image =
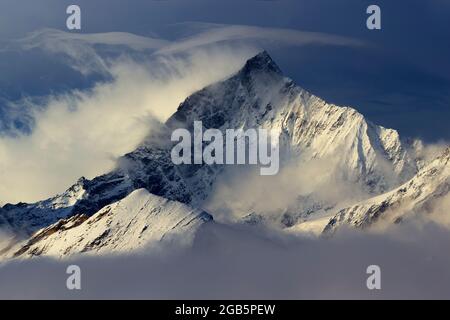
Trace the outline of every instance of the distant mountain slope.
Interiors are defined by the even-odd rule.
[[[426,166],[415,176],[409,181],[397,188],[389,192],[362,202],[345,209],[339,211],[328,223],[324,231],[329,233],[343,225],[348,225],[361,228],[365,228],[384,221],[386,223],[398,223],[413,216],[418,214],[422,216],[434,210],[435,208],[444,197],[450,197],[450,148],[448,148],[440,156]]]
[[[181,203],[165,199],[151,194],[143,188],[133,192],[125,198],[107,206],[90,217],[83,215],[76,215],[60,221],[37,232],[27,241],[19,244],[9,250],[9,254],[16,257],[39,256],[43,255],[47,256],[62,257],[81,253],[98,254],[125,253],[135,250],[141,250],[162,241],[177,241],[188,244],[192,240],[198,228],[206,222],[212,221],[212,217],[203,211],[191,208]]]

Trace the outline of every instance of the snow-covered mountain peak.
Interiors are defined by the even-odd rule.
[[[416,159],[403,144],[397,131],[372,124],[353,108],[337,106],[326,102],[298,86],[290,79],[283,76],[279,68],[265,51],[249,60],[238,73],[226,80],[209,86],[193,94],[182,103],[175,114],[168,121],[169,126],[183,126],[191,128],[194,121],[202,121],[204,127],[224,130],[232,128],[265,128],[281,133],[280,139],[281,155],[289,160],[294,156],[302,156],[304,161],[329,157],[340,158],[344,174],[355,181],[363,181],[368,188],[376,193],[385,191],[412,177],[417,171]]]
[[[15,231],[24,230],[29,235],[58,221],[77,215],[90,217],[110,205],[125,198],[135,190],[144,188],[152,194],[200,209],[215,191],[215,187],[221,177],[226,177],[225,165],[175,165],[171,160],[170,151],[173,144],[169,138],[174,129],[182,127],[192,129],[194,121],[202,121],[204,128],[215,128],[224,132],[228,129],[266,128],[280,133],[280,161],[281,167],[293,164],[296,170],[295,174],[300,175],[316,161],[321,167],[315,169],[327,179],[341,180],[367,192],[367,197],[380,194],[398,186],[417,174],[416,159],[404,145],[396,131],[378,126],[366,120],[362,114],[349,107],[342,107],[331,104],[301,88],[283,74],[268,53],[264,51],[247,61],[242,69],[227,79],[210,85],[190,95],[161,129],[154,132],[135,150],[123,156],[114,170],[91,180],[82,178],[64,193],[47,200],[32,204],[7,205],[0,210],[0,225]],[[283,219],[286,209],[271,215],[292,225],[307,216],[316,214],[320,208],[332,208],[337,205],[332,199],[316,198],[316,193],[323,192],[320,185],[298,187],[308,190],[308,194],[293,189],[295,199],[310,199],[301,205],[289,203],[289,217]],[[261,213],[250,208],[241,214],[242,218],[250,212]]]

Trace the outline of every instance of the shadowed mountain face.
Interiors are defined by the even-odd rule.
[[[396,131],[377,126],[367,121],[355,109],[329,104],[299,87],[283,75],[280,69],[265,51],[247,61],[240,71],[228,79],[211,85],[191,95],[181,104],[176,112],[157,133],[152,135],[134,151],[123,156],[118,162],[117,168],[111,172],[90,180],[82,178],[64,193],[47,200],[32,204],[7,205],[0,209],[0,225],[14,233],[31,233],[55,223],[60,219],[66,219],[76,215],[92,216],[107,206],[123,199],[135,190],[144,188],[151,194],[199,208],[212,194],[217,179],[226,175],[225,165],[174,165],[169,154],[174,143],[169,140],[173,130],[182,127],[192,131],[194,121],[202,121],[204,128],[216,128],[225,133],[226,129],[266,128],[280,134],[280,160],[282,167],[295,163],[300,169],[309,162],[334,160],[324,170],[333,172],[333,176],[356,185],[370,197],[393,189],[411,178],[419,171],[412,146],[401,141]],[[286,219],[285,212],[275,213],[275,219],[285,226],[292,226],[298,222],[298,217],[307,213],[308,217],[321,209],[314,200],[315,189],[306,197],[299,197],[300,202],[307,199],[301,212],[294,212]],[[331,201],[323,205],[332,207],[337,204]]]

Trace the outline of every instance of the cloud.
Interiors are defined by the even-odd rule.
[[[52,55],[63,54],[69,61],[74,69],[86,76],[93,73],[99,73],[105,75],[110,74],[110,66],[105,55],[113,53],[124,54],[130,53],[130,50],[148,54],[169,44],[170,42],[164,39],[145,37],[129,33],[121,32],[98,33],[88,34],[64,32],[60,30],[45,28],[29,33],[26,37],[9,42],[2,51],[18,50],[16,51],[42,50]]]
[[[312,159],[305,153],[304,158],[294,159],[282,166],[279,173],[273,176],[261,176],[258,170],[248,167],[229,168],[224,175],[220,176],[214,185],[214,189],[204,205],[207,211],[220,221],[232,221],[243,217],[251,213],[260,214],[279,223],[285,212],[294,218],[303,212],[304,216],[313,208],[319,212],[323,208],[335,208],[328,213],[330,214],[340,207],[344,207],[369,197],[368,193],[363,191],[358,184],[348,180],[343,175],[343,170],[341,166],[341,155],[335,155],[318,159]]]
[[[382,235],[347,230],[339,233],[333,239],[312,239],[282,236],[265,232],[261,233],[255,229],[214,224],[207,224],[200,231],[192,248],[178,250],[168,247],[140,254],[111,257],[99,256],[56,261],[51,259],[36,258],[31,260],[10,262],[0,267],[0,299],[20,298],[31,299],[82,299],[235,299],[415,299],[444,298],[449,296],[450,258],[442,248],[450,246],[450,233],[433,224],[417,228],[413,225],[404,225]],[[66,268],[72,264],[80,265],[82,276],[82,291],[68,291],[65,286],[67,277]],[[381,290],[368,290],[366,286],[368,265],[378,265],[381,269]]]
[[[255,49],[222,47],[193,51],[182,56],[163,55],[143,62],[121,56],[108,65],[108,72],[112,75],[113,81],[97,83],[92,89],[84,91],[74,90],[66,94],[49,96],[44,108],[32,108],[35,125],[31,134],[14,137],[0,137],[0,197],[3,202],[34,201],[47,197],[64,190],[81,176],[93,177],[110,169],[114,166],[116,158],[130,151],[140,143],[149,132],[154,119],[164,121],[175,111],[179,104],[190,94],[213,82],[220,80],[236,71],[251,56],[256,52]]]
[[[187,36],[182,36],[172,41],[156,37],[146,37],[124,32],[96,33],[92,34],[74,33],[48,28],[42,29],[29,33],[26,37],[9,43],[2,51],[6,51],[14,49],[25,50],[41,49],[53,54],[62,53],[71,59],[73,65],[77,70],[86,75],[93,72],[108,73],[108,65],[102,53],[120,52],[127,53],[126,49],[149,54],[164,55],[190,51],[210,46],[216,46],[224,43],[249,47],[286,46],[322,45],[341,46],[359,46],[366,45],[362,41],[346,37],[316,32],[307,32],[291,29],[272,28],[241,25],[230,25],[206,23],[190,22],[171,25],[176,29],[182,29]]]
[[[239,25],[193,24],[200,31],[193,35],[167,45],[158,50],[159,53],[178,52],[201,46],[215,44],[228,41],[252,43],[263,47],[271,45],[291,46],[318,45],[347,46],[363,46],[365,42],[346,37],[316,32],[308,32],[291,29],[273,28]]]
[[[431,215],[431,219],[442,225],[443,225],[450,229],[450,214],[449,216],[450,208],[450,194],[446,196],[438,202],[433,210]]]
[[[51,51],[58,51],[62,43],[78,41],[93,45],[125,46],[135,50],[148,50],[161,48],[169,44],[170,42],[166,40],[158,38],[145,37],[125,32],[92,33],[90,34],[64,32],[56,29],[45,28],[31,33],[24,38],[17,41],[18,44],[21,44],[23,49],[29,50],[38,47],[44,47]]]

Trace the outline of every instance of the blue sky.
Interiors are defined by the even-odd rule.
[[[301,45],[281,44],[274,41],[257,43],[267,49],[286,75],[294,79],[299,85],[330,102],[355,107],[375,123],[398,129],[403,136],[421,138],[427,141],[450,140],[450,61],[450,2],[445,0],[402,0],[396,1],[328,0],[262,1],[253,0],[235,1],[208,0],[202,1],[187,0],[131,1],[112,0],[66,1],[57,0],[21,1],[2,0],[0,4],[0,44],[4,49],[11,40],[20,39],[42,28],[65,30],[66,7],[74,2],[82,7],[82,33],[126,32],[169,41],[175,41],[208,29],[212,24],[253,26],[315,32],[363,41],[363,46],[343,45]],[[9,102],[25,98],[38,101],[47,95],[77,89],[83,90],[91,87],[98,81],[107,81],[109,77],[99,73],[83,74],[67,65],[67,61],[38,49],[24,51],[4,50],[0,51],[0,129],[4,134],[13,126],[32,132],[32,125],[27,108],[9,108]],[[366,27],[366,9],[369,4],[378,4],[382,11],[382,31],[369,31]]]

